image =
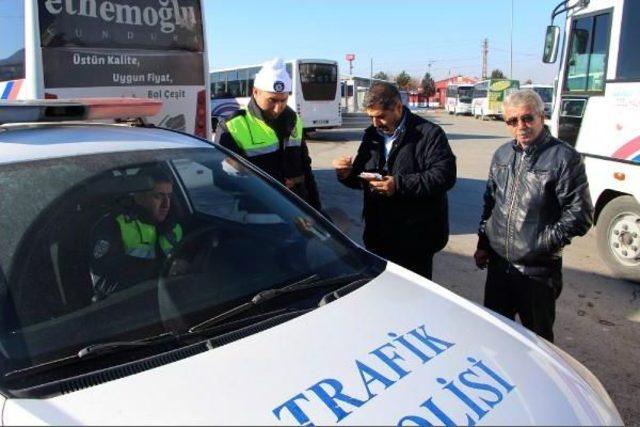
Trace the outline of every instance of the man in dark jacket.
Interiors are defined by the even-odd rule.
[[[569,145],[551,136],[544,124],[544,103],[534,91],[524,90],[511,93],[504,102],[505,121],[515,139],[498,148],[492,160],[484,198],[484,207],[479,230],[479,242],[474,258],[478,268],[488,267],[484,306],[512,319],[518,314],[523,325],[549,341],[553,341],[553,325],[555,318],[555,302],[562,289],[561,263],[562,248],[570,243],[572,237],[585,235],[593,222],[593,212],[584,165],[580,155]]]
[[[379,82],[372,85],[364,100],[365,111],[372,120],[372,126],[367,128],[355,159],[342,157],[333,161],[338,178],[344,185],[364,191],[364,203],[363,216],[365,224],[363,239],[367,249],[426,277],[431,279],[433,255],[447,244],[449,232],[447,191],[454,186],[456,178],[456,161],[444,132],[440,127],[412,113],[403,106],[397,88],[391,84]]]
[[[281,59],[266,62],[255,78],[252,97],[246,109],[239,110],[226,120],[220,122],[215,133],[215,141],[246,158],[299,196],[316,209],[321,210],[319,194],[311,168],[311,161],[303,135],[302,121],[295,112],[287,106],[287,102],[292,82]]]

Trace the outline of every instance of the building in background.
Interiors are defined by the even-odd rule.
[[[413,90],[409,92],[409,108],[421,108],[429,106],[433,108],[433,105],[428,105],[427,96],[423,94],[423,90],[420,86],[420,88]]]

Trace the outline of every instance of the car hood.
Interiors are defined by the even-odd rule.
[[[622,424],[619,414],[597,380],[579,364],[551,345],[507,321],[423,278],[390,263],[385,272],[358,290],[321,308],[263,332],[176,362],[68,394],[45,399],[10,399],[5,402],[3,421],[7,424],[255,424],[315,425],[334,424],[376,425],[501,424],[591,425]]]

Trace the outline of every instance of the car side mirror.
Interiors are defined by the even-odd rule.
[[[560,28],[556,26],[551,25],[547,27],[544,46],[543,57],[543,63],[555,63],[557,58],[559,44],[560,32]]]

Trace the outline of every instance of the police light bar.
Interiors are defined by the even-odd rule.
[[[12,101],[0,102],[0,124],[69,121],[136,118],[141,117],[153,116],[159,113],[162,106],[161,101],[144,98],[85,98],[83,99],[71,99]]]

